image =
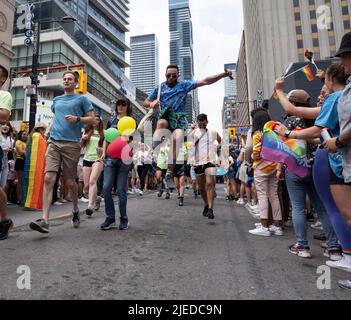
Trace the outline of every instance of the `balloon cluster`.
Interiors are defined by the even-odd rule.
[[[136,128],[136,122],[133,118],[129,117],[124,117],[118,121],[118,130],[114,128],[111,128],[105,131],[105,140],[110,144],[107,150],[107,155],[112,158],[120,158],[124,157],[123,152],[124,147],[128,145],[128,140],[123,137],[130,136],[135,132]]]

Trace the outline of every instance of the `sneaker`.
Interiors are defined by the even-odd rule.
[[[178,194],[177,199],[180,200],[181,196],[180,197],[180,192],[178,190]]]
[[[9,220],[5,222],[0,222],[0,241],[8,239],[8,235],[9,231],[13,228],[14,225],[12,220]]]
[[[339,287],[346,290],[351,291],[351,280],[342,280],[338,281],[338,283]]]
[[[184,197],[180,197],[179,200],[179,206],[182,207],[184,206]]]
[[[137,194],[138,193],[138,189],[137,188],[133,188],[132,190],[134,194]]]
[[[55,206],[61,206],[64,204],[61,202],[57,201],[52,204]]]
[[[289,247],[289,252],[298,256],[298,257],[305,258],[312,258],[312,256],[310,252],[310,248],[307,246],[301,246],[297,243]]]
[[[284,227],[286,228],[294,226],[293,225],[292,220],[289,220],[284,222]]]
[[[244,205],[245,203],[244,199],[240,198],[237,202],[238,205]]]
[[[129,195],[135,194],[134,193],[130,188],[127,192],[128,196]]]
[[[140,197],[141,195],[142,197],[144,193],[141,189],[139,192]]]
[[[208,219],[212,220],[216,218],[215,217],[214,214],[213,209],[208,209],[208,211],[207,215]]]
[[[94,212],[94,209],[88,207],[85,212],[89,219],[90,218],[91,218]]]
[[[161,198],[163,194],[163,190],[160,190],[157,195],[160,199]]]
[[[319,221],[315,222],[317,223],[311,224],[311,228],[315,230],[321,230],[321,231],[323,230],[322,223]]]
[[[47,223],[44,219],[40,219],[33,222],[31,222],[29,226],[32,230],[37,231],[44,234],[49,233],[49,226],[48,221]]]
[[[282,236],[284,235],[283,231],[281,227],[277,227],[273,225],[268,229],[271,231],[272,235],[278,236]]]
[[[78,200],[83,203],[88,203],[89,201],[89,199],[83,196],[84,197],[82,197]]]
[[[127,221],[121,221],[120,225],[119,226],[119,230],[127,230],[129,227],[129,222]]]
[[[102,229],[100,230],[106,231],[116,227],[116,225],[115,220],[108,217],[107,217],[103,224],[101,224],[100,228]]]
[[[255,223],[255,228],[261,228],[262,226],[262,224],[260,223]]]
[[[98,211],[100,208],[101,203],[102,199],[101,197],[97,197],[94,208],[95,211]]]
[[[167,191],[165,199],[168,200],[170,199],[170,193],[168,192]]]
[[[342,253],[342,249],[340,248],[329,248],[329,247],[324,249],[323,255],[328,258],[332,261],[339,261],[343,258]]]
[[[208,217],[208,214],[209,208],[207,204],[204,209],[203,214],[204,217]]]
[[[351,263],[343,256],[341,260],[337,261],[328,261],[327,260],[326,265],[330,267],[339,269],[344,271],[349,272],[351,273]]]
[[[262,226],[260,227],[259,227],[249,231],[249,233],[253,235],[260,236],[270,237],[272,235],[269,229]]]
[[[226,201],[230,201],[230,197],[228,196],[226,196]]]
[[[72,222],[72,226],[75,228],[79,228],[80,224],[80,222],[79,211],[77,212],[73,212]]]

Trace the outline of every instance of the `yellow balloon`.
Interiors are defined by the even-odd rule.
[[[123,136],[129,136],[133,134],[135,132],[136,128],[136,122],[133,118],[129,117],[124,117],[120,119],[118,123],[118,129],[119,133]]]

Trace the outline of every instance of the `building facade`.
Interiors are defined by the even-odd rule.
[[[130,70],[130,78],[134,85],[145,93],[150,94],[153,88],[159,85],[159,47],[157,38],[155,34],[146,35],[134,36],[130,38],[131,50],[130,63],[131,67]]]
[[[113,1],[120,4],[112,9],[103,1],[76,0],[69,2],[64,2],[56,0],[44,0],[37,4],[34,13],[35,19],[39,20],[41,25],[39,54],[40,76],[40,84],[38,88],[38,103],[37,118],[43,116],[40,112],[49,113],[40,109],[43,103],[48,108],[55,96],[62,94],[62,73],[70,67],[83,69],[88,75],[88,91],[87,96],[92,102],[97,112],[106,119],[111,112],[111,107],[118,98],[125,97],[129,99],[133,106],[133,116],[139,121],[145,113],[145,109],[136,102],[136,88],[124,73],[124,67],[128,65],[125,61],[124,51],[118,52],[114,46],[118,41],[121,48],[123,39],[122,35],[116,33],[113,46],[110,41],[112,37],[97,37],[92,28],[92,24],[97,28],[98,23],[94,24],[92,16],[96,14],[92,9],[92,4],[100,6],[100,15],[104,7],[104,13],[112,19],[115,15],[115,25],[99,16],[100,29],[108,33],[108,28],[113,28],[123,23],[122,7],[127,11],[128,0]],[[15,56],[11,63],[14,76],[12,80],[12,93],[14,100],[14,111],[12,115],[12,120],[17,121],[28,120],[29,110],[28,86],[30,85],[30,74],[32,65],[33,45],[24,45],[24,18],[27,13],[27,5],[22,5],[23,1],[18,1],[14,27],[14,35],[12,43]],[[78,20],[73,23],[61,23],[61,19],[66,16],[72,16]],[[129,29],[127,23],[123,30]],[[112,34],[114,29],[110,29]],[[126,45],[124,50],[128,50]]]
[[[229,78],[228,77],[224,79],[225,95],[225,97],[236,96],[237,96],[237,76],[236,71],[237,67],[236,63],[231,63],[229,64],[225,64],[224,66],[224,70],[228,69],[232,71],[233,75],[233,80],[232,80]]]
[[[12,45],[13,23],[14,19],[15,9],[15,0],[4,0],[1,2],[0,13],[0,65],[4,66],[5,68],[9,69],[11,60],[13,58]],[[4,88],[8,88],[9,80],[4,86]]]
[[[191,17],[191,13],[189,5],[189,0],[169,0],[169,20],[170,42],[170,63],[178,65],[180,69],[180,80],[194,80],[194,66],[193,43],[193,34]],[[186,112],[188,115],[188,122],[194,122],[198,114],[199,108],[197,94],[193,91],[188,94],[186,106]]]
[[[325,59],[335,54],[337,48],[340,44],[343,35],[350,30],[350,18],[351,0],[244,0],[243,4],[244,18],[244,26],[246,37],[247,69],[249,86],[248,87],[250,106],[251,110],[256,106],[260,106],[259,102],[270,98],[273,92],[275,79],[283,74],[288,65],[293,62],[305,62],[304,53],[306,49],[314,52],[316,60]]]

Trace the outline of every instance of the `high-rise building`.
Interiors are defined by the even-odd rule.
[[[224,67],[225,70],[228,69],[232,71],[233,75],[233,80],[227,77],[224,80],[225,93],[225,97],[229,97],[236,96],[237,94],[237,76],[236,71],[237,67],[236,63],[232,63],[230,64],[225,64]]]
[[[274,86],[274,80],[283,74],[290,62],[304,62],[304,53],[306,49],[314,52],[316,60],[327,58],[335,54],[343,35],[350,30],[350,16],[351,0],[244,0],[243,4],[247,59],[249,100],[258,102],[250,104],[250,109],[260,106],[260,102],[271,97]]]
[[[193,36],[191,14],[189,4],[189,0],[169,0],[169,20],[170,42],[170,63],[178,65],[180,69],[180,80],[194,80],[194,67],[193,44]],[[199,107],[196,93],[193,91],[188,94],[186,106],[186,111],[188,115],[188,122],[194,122],[197,116]]]
[[[9,69],[11,60],[13,56],[12,49],[11,50],[12,44],[13,22],[14,18],[15,6],[15,0],[7,0],[1,2],[0,13],[0,40],[1,38],[0,45],[0,65],[4,66],[4,67]]]
[[[159,85],[159,49],[158,42],[157,38],[155,34],[151,34],[147,35],[133,36],[130,41],[131,45],[131,53],[130,62],[131,66],[130,71],[130,78],[134,85],[145,93],[150,95],[152,89]]]
[[[133,106],[133,115],[137,120],[142,118],[146,111],[136,100],[136,88],[124,73],[124,68],[130,65],[126,62],[125,53],[130,47],[125,41],[125,33],[128,29],[128,20],[129,0],[113,0],[109,1],[95,0],[72,0],[68,1],[56,0],[42,0],[35,3],[34,20],[40,21],[39,69],[40,75],[40,84],[38,88],[39,106],[45,105],[47,111],[55,96],[62,94],[62,72],[68,69],[72,64],[76,68],[82,68],[88,74],[87,96],[92,102],[97,112],[106,119],[111,112],[111,107],[118,98],[125,97],[129,99]],[[26,24],[25,19],[29,11],[27,0],[16,0],[17,10],[14,26],[14,35],[12,43],[15,56],[11,63],[14,76],[12,80],[12,94],[14,98],[14,110],[12,114],[12,121],[28,120],[29,108],[29,100],[26,94],[30,84],[30,74],[32,65],[33,45],[24,45]],[[50,119],[51,114],[38,106],[37,115],[41,119]],[[76,22],[64,23],[60,22],[65,16],[70,16],[76,19]]]

